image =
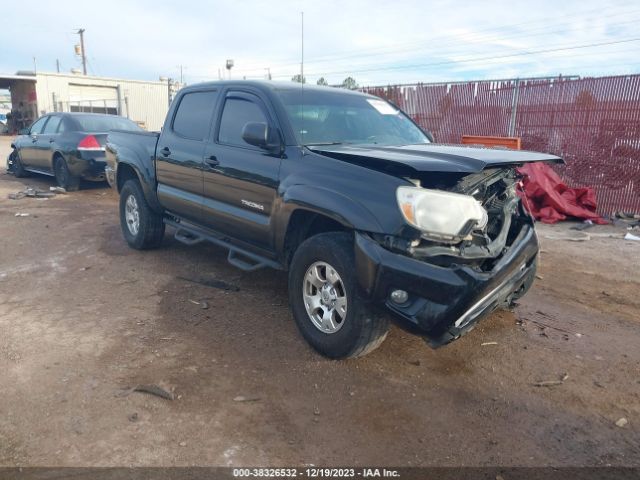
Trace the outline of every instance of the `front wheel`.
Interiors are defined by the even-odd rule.
[[[135,180],[127,180],[120,191],[120,219],[123,235],[128,244],[133,248],[142,250],[156,248],[160,245],[164,236],[165,226],[161,215],[151,209],[146,199],[139,183]]]
[[[18,151],[14,150],[12,154],[12,167],[11,169],[15,177],[22,178],[28,176],[28,173],[25,169],[21,159]]]
[[[320,353],[330,358],[338,359],[362,356],[377,348],[383,341],[388,333],[389,325],[388,320],[374,311],[373,307],[360,296],[357,284],[353,243],[353,235],[342,232],[331,232],[317,235],[308,239],[299,246],[293,257],[289,272],[289,300],[296,323],[301,333],[308,343]]]

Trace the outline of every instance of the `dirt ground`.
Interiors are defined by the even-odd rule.
[[[539,228],[542,245],[541,277],[515,312],[496,312],[456,343],[436,351],[420,340],[394,327],[381,347],[365,358],[338,362],[324,359],[309,349],[298,333],[288,309],[285,274],[267,270],[246,274],[227,264],[225,251],[212,246],[183,247],[168,234],[160,251],[140,252],[129,249],[121,236],[117,212],[117,195],[103,184],[48,200],[6,198],[26,185],[48,188],[54,181],[45,177],[17,179],[3,172],[9,142],[3,137],[0,142],[0,433],[0,465],[5,466],[342,465],[435,466],[640,465],[640,242],[623,241],[620,229],[593,227],[588,242],[566,241],[563,236],[577,234],[566,225]],[[173,401],[123,389],[141,384],[158,384],[176,393]],[[219,279],[240,290],[207,287],[184,279]],[[559,386],[538,386],[534,383],[565,378]],[[629,422],[621,428],[615,424],[622,417]]]

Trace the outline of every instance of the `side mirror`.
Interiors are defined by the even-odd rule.
[[[245,142],[256,147],[267,150],[274,150],[280,146],[280,142],[276,131],[270,128],[268,124],[261,122],[247,122],[243,128],[242,133],[242,137]]]
[[[427,137],[431,143],[435,143],[435,139],[432,132],[431,132],[427,130],[427,131],[424,132]]]
[[[30,129],[28,128],[23,128],[18,131],[19,136],[20,135],[29,135]]]

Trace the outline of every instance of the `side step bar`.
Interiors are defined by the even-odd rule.
[[[182,243],[191,246],[206,241],[230,250],[227,258],[228,262],[238,268],[245,271],[254,271],[266,267],[282,270],[282,265],[275,261],[233,245],[225,239],[213,235],[195,226],[189,225],[184,225],[174,220],[165,218],[164,223],[176,229],[175,235],[175,239]]]

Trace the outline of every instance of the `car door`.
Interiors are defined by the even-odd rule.
[[[163,129],[157,145],[156,160],[156,171],[158,182],[158,196],[160,201],[167,210],[183,218],[199,222],[202,216],[203,180],[203,155],[206,143],[209,138],[218,91],[214,89],[185,92],[177,100],[177,105]]]
[[[263,122],[277,130],[276,118],[266,107],[266,103],[256,94],[247,91],[231,90],[226,93],[218,116],[218,120],[212,140],[205,149],[203,222],[212,229],[270,251],[274,245],[271,233],[271,220],[278,186],[281,152],[267,151],[248,144],[242,138],[243,127],[249,122]]]
[[[35,151],[34,166],[40,170],[47,171],[52,171],[52,146],[58,134],[58,130],[61,120],[61,115],[51,115],[40,134],[39,134],[35,143]]]
[[[50,116],[44,116],[33,123],[29,130],[29,134],[21,139],[19,152],[22,163],[25,167],[32,168],[37,168],[37,162],[38,152],[37,145],[38,139]]]

